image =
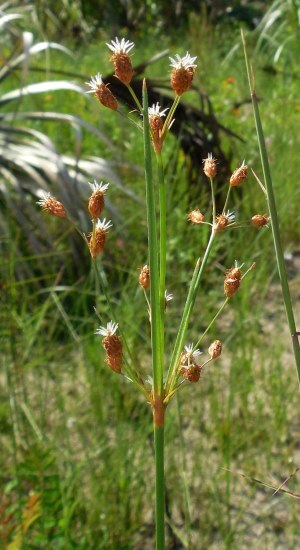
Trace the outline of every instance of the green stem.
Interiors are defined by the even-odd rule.
[[[182,385],[186,383],[186,379],[183,379],[183,380],[173,387],[172,392],[168,393],[165,398],[164,400],[164,404],[167,406],[169,402],[171,397],[175,395],[175,393],[179,390]]]
[[[176,96],[168,114],[165,121],[162,131],[162,141],[168,131],[170,123],[172,122],[172,118],[175,111],[178,105],[180,100],[180,96],[176,95]]]
[[[212,230],[210,237],[202,262],[200,267],[200,258],[197,263],[193,275],[184,309],[182,316],[180,325],[172,355],[169,368],[166,385],[167,389],[166,394],[172,392],[173,388],[176,383],[178,367],[180,357],[184,344],[187,330],[190,318],[193,308],[202,276],[215,238],[215,232]]]
[[[144,79],[143,84],[143,115],[145,170],[146,192],[148,239],[150,278],[151,335],[153,381],[153,402],[152,404],[153,410],[156,484],[155,482],[156,550],[164,550],[165,546],[164,537],[164,510],[165,506],[164,497],[164,425],[163,382],[163,363],[162,358],[163,352],[161,338],[163,327],[161,323],[160,300],[160,283],[158,259],[158,245],[156,221],[156,205],[152,174],[151,152],[151,148],[146,81]]]
[[[181,319],[180,326],[177,335],[171,358],[167,375],[166,384],[165,383],[166,388],[165,393],[167,395],[171,393],[170,389],[173,376],[174,365],[177,365],[179,360],[180,354],[183,347],[186,332],[188,323],[187,316],[189,314],[190,306],[197,278],[200,268],[201,259],[199,258],[196,263],[192,277],[186,301]]]
[[[216,221],[216,204],[214,191],[213,180],[212,178],[208,178],[210,179],[211,192],[212,196],[212,206],[213,222],[213,226],[215,225]]]
[[[134,100],[141,114],[143,111],[143,110],[142,106],[137,97],[134,91],[130,85],[128,83],[127,87],[131,95]]]
[[[156,519],[156,550],[165,550],[164,523],[164,425],[160,426],[154,425],[154,434],[155,456],[156,477],[155,480],[156,502],[156,511],[155,515]]]
[[[228,302],[229,298],[226,298],[222,305],[204,332],[200,338],[197,342],[193,349],[193,351],[198,347],[204,338],[205,336],[209,331],[212,326],[223,310],[225,306]]]
[[[161,154],[157,154],[158,173],[159,189],[160,217],[160,287],[160,301],[161,329],[161,340],[162,352],[164,349],[164,330],[165,308],[165,291],[166,269],[166,187],[164,179],[164,172],[163,167],[162,158]],[[162,361],[164,361],[164,357],[162,354]],[[163,370],[163,364],[162,367]]]
[[[281,241],[279,223],[274,192],[268,158],[260,115],[256,93],[254,87],[253,78],[251,78],[250,69],[246,48],[246,41],[242,32],[242,39],[243,43],[246,67],[254,114],[256,128],[263,171],[265,184],[267,195],[274,245],[278,269],[289,328],[291,335],[299,383],[300,385],[300,347],[295,322],[287,275]]]
[[[160,319],[160,306],[159,287],[160,289],[158,258],[158,246],[156,216],[156,206],[152,172],[151,149],[150,133],[148,113],[148,98],[147,93],[146,82],[144,79],[143,86],[143,116],[144,138],[145,171],[147,216],[150,278],[150,295],[151,317],[151,336],[152,358],[152,366],[154,386],[154,397],[162,395],[163,389],[163,379],[162,356],[161,340]]]
[[[225,213],[229,199],[231,189],[231,185],[230,187],[229,185],[228,190],[224,206],[222,214],[226,214]]]

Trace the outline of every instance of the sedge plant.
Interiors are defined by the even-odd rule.
[[[145,296],[145,313],[150,325],[151,342],[152,376],[145,376],[141,366],[136,364],[124,331],[116,313],[111,307],[109,291],[98,266],[105,249],[107,235],[112,226],[111,220],[99,219],[105,207],[105,196],[108,191],[109,184],[95,181],[91,184],[91,193],[88,204],[92,225],[90,235],[85,235],[76,227],[84,239],[89,249],[97,278],[111,311],[112,319],[95,331],[102,339],[102,344],[105,350],[105,362],[114,373],[129,380],[144,397],[152,412],[154,433],[155,467],[155,532],[157,550],[165,549],[164,446],[165,420],[167,408],[174,395],[188,385],[198,383],[204,368],[222,354],[222,344],[220,340],[211,341],[204,359],[199,348],[209,331],[228,303],[237,292],[245,276],[256,266],[253,262],[243,273],[243,266],[237,262],[226,272],[223,280],[224,300],[195,345],[187,343],[188,330],[191,324],[191,317],[204,272],[215,241],[221,237],[223,232],[247,224],[260,229],[268,226],[268,216],[261,214],[254,215],[251,221],[243,224],[236,222],[234,213],[228,210],[232,187],[240,186],[246,179],[248,170],[244,161],[233,173],[228,183],[228,190],[222,211],[218,213],[215,197],[215,183],[218,166],[211,152],[205,160],[203,168],[211,189],[211,215],[204,215],[198,207],[186,214],[187,222],[195,226],[195,234],[205,226],[209,227],[209,237],[204,251],[195,249],[195,263],[175,340],[170,351],[166,343],[166,311],[173,296],[166,292],[166,284],[168,276],[167,251],[168,242],[167,237],[167,192],[164,172],[163,147],[181,98],[190,89],[196,68],[196,58],[187,53],[184,57],[171,58],[171,74],[170,83],[175,98],[169,108],[162,109],[158,102],[149,108],[146,83],[144,79],[140,103],[130,84],[134,74],[130,54],[134,43],[117,38],[108,44],[116,76],[129,90],[136,105],[139,121],[136,126],[143,136],[148,240],[147,262],[141,269],[137,282]],[[90,90],[103,106],[123,115],[117,100],[98,74],[88,83]],[[57,217],[67,219],[73,223],[64,205],[47,193],[38,203],[44,210]]]

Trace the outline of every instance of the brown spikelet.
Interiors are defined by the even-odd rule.
[[[122,369],[122,354],[117,356],[109,356],[106,354],[105,360],[106,362],[113,371],[117,373],[120,373]]]
[[[118,109],[118,103],[116,99],[108,87],[103,83],[99,85],[98,84],[95,94],[101,104],[108,108],[109,108],[115,111]]]
[[[240,281],[239,279],[227,278],[224,282],[224,292],[227,298],[231,298],[235,293],[238,289],[240,285]]]
[[[214,359],[220,356],[222,351],[222,344],[220,340],[215,340],[210,346],[208,350],[209,356],[210,354],[211,359]]]
[[[190,382],[194,382],[195,383],[199,381],[201,373],[201,366],[194,364],[196,363],[192,363],[187,367],[182,367],[180,371],[180,374]]]
[[[262,215],[256,214],[258,215],[254,215],[251,220],[253,225],[256,227],[260,228],[261,227],[267,226],[269,221],[269,217],[266,214]]]
[[[229,218],[225,215],[222,214],[216,217],[216,222],[214,226],[214,230],[216,233],[221,231],[225,229],[229,222]]]
[[[103,338],[102,343],[104,348],[105,348],[107,355],[112,356],[119,355],[122,350],[122,344],[119,336],[115,334],[109,334]]]
[[[211,154],[209,154],[207,158],[203,160],[204,165],[203,170],[205,174],[208,178],[213,178],[216,176],[217,172],[217,164],[216,159],[213,158]]]
[[[189,221],[194,224],[199,224],[203,223],[204,217],[204,215],[200,212],[199,208],[198,210],[194,210],[190,212],[187,216],[188,221]]]
[[[103,338],[102,343],[106,351],[106,357],[105,359],[110,368],[115,372],[120,373],[122,366],[122,343],[119,337],[115,334],[109,334]]]
[[[237,267],[232,267],[226,275],[224,282],[224,292],[227,298],[231,298],[239,288],[242,275],[241,269]]]
[[[92,194],[89,200],[88,208],[92,218],[96,219],[99,218],[103,210],[104,206],[104,192],[100,190],[95,190]]]
[[[149,265],[144,265],[141,269],[139,277],[139,282],[140,286],[144,289],[146,289],[149,287],[150,283],[150,270],[148,266]]]
[[[92,258],[95,259],[104,249],[105,244],[106,240],[106,232],[103,228],[96,229],[94,237],[92,233],[90,234],[89,247]]]
[[[130,84],[133,77],[134,72],[132,66],[131,60],[128,54],[124,52],[122,53],[114,53],[109,60],[113,61],[114,66],[115,70],[115,76],[122,82],[126,85]]]
[[[240,280],[242,276],[242,272],[240,268],[238,267],[233,267],[227,272],[226,276],[230,278],[235,278]]]
[[[163,143],[162,139],[161,134],[163,127],[163,120],[161,116],[157,115],[151,115],[149,118],[149,123],[152,133],[152,138],[154,149],[156,153],[160,153],[162,149],[162,145]]]
[[[57,217],[63,218],[67,218],[67,213],[64,206],[61,202],[57,200],[49,194],[43,199],[41,199],[38,203],[42,208],[43,210],[48,212]]]
[[[189,89],[192,83],[195,70],[192,66],[187,68],[183,67],[178,68],[174,68],[171,73],[171,86],[178,96],[180,96]]]
[[[234,171],[230,179],[230,186],[237,186],[241,184],[243,180],[245,180],[247,177],[248,170],[247,166],[243,163],[241,166]]]

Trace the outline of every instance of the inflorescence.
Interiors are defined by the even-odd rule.
[[[190,89],[197,65],[195,64],[196,58],[187,53],[181,58],[177,53],[174,58],[170,57],[171,72],[170,81],[171,86],[175,93],[175,98],[172,106],[162,108],[158,102],[148,108],[148,115],[152,141],[155,153],[160,156],[162,150],[164,139],[174,120],[173,116],[181,95]],[[112,226],[112,221],[100,218],[105,207],[105,196],[109,188],[109,183],[95,181],[89,184],[91,191],[87,207],[92,223],[92,230],[87,237],[83,235],[88,245],[92,260],[96,261],[98,257],[105,249],[107,235]],[[195,208],[188,213],[187,220],[196,226],[210,225],[212,233],[216,234],[237,226],[235,213],[226,208],[231,188],[239,186],[246,180],[248,173],[247,166],[244,161],[232,174],[228,183],[228,193],[224,208],[220,214],[216,214],[214,201],[213,205],[213,221],[206,221],[201,209]],[[209,359],[203,361],[201,351],[192,344],[184,346],[176,369],[175,386],[187,381],[195,383],[199,381],[204,365],[220,357],[222,350],[222,344],[220,340],[215,340],[208,348]],[[116,38],[107,44],[111,54],[110,59],[114,66],[114,75],[127,87],[136,103],[138,109],[142,115],[141,107],[130,85],[134,75],[134,70],[132,65],[131,52],[135,44],[124,38]],[[107,325],[96,330],[96,334],[102,336],[102,344],[105,350],[105,361],[113,371],[120,374],[125,364],[123,360],[123,347],[121,337],[117,334],[118,324],[110,320]],[[103,106],[116,111],[120,110],[118,102],[107,85],[103,82],[102,75],[98,72],[87,84],[90,89],[86,92],[93,94]],[[234,266],[225,273],[224,284],[225,301],[231,299],[238,290],[245,275],[254,267],[254,263],[244,275],[241,266],[236,261]],[[43,197],[37,202],[42,209],[56,217],[70,219],[64,205],[48,192],[43,192]],[[213,194],[213,183],[217,175],[217,161],[211,152],[203,161],[203,170],[205,175],[210,181]],[[149,267],[146,263],[140,270],[138,281],[145,294],[148,306],[150,324],[151,316],[148,297],[151,276]],[[265,214],[255,214],[250,221],[255,228],[268,227],[269,217]],[[166,309],[173,298],[173,294],[165,292],[162,308]],[[141,374],[138,374],[138,381],[144,386]]]

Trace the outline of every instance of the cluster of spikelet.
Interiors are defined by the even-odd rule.
[[[222,344],[219,340],[215,340],[208,348],[208,353],[210,358],[204,362],[200,361],[200,356],[203,353],[198,349],[193,349],[193,344],[184,347],[184,351],[181,356],[180,365],[180,375],[190,382],[195,383],[199,381],[203,367],[213,360],[217,358],[221,355],[222,351]]]
[[[228,228],[235,226],[235,213],[224,209],[223,212],[217,215],[213,221],[213,225],[215,233],[218,233]],[[236,187],[242,184],[248,175],[248,168],[244,161],[243,162],[240,167],[234,170],[229,180],[229,188]],[[210,153],[207,158],[203,160],[204,165],[203,170],[206,176],[212,181],[217,176],[217,162]],[[187,214],[187,220],[194,224],[205,224],[212,225],[207,222],[206,223],[204,214],[198,209],[194,209]],[[265,214],[256,214],[251,219],[252,226],[259,228],[264,227],[268,227],[269,217]]]
[[[174,107],[162,109],[158,102],[148,109],[149,124],[153,146],[156,153],[160,155],[164,139],[173,122],[173,113],[182,94],[189,90],[192,84],[196,66],[194,58],[188,52],[182,58],[178,55],[170,59],[171,70],[170,81],[171,86],[175,93]],[[92,219],[93,229],[88,238],[84,237],[88,244],[91,255],[94,261],[104,249],[108,230],[112,227],[112,221],[100,220],[105,204],[105,194],[110,184],[99,183],[95,182],[90,184],[92,192],[88,202],[88,209]],[[199,349],[194,349],[193,345],[185,346],[181,356],[180,363],[177,370],[177,375],[190,382],[198,382],[203,368],[206,364],[220,356],[222,349],[221,341],[215,340],[208,349],[209,359],[203,362],[199,360],[201,353]],[[141,107],[130,85],[134,74],[130,53],[134,46],[131,41],[117,38],[107,45],[111,52],[110,59],[114,66],[114,75],[130,90],[140,111]],[[120,338],[116,333],[119,325],[111,320],[106,327],[100,327],[95,333],[103,337],[102,343],[106,353],[106,362],[115,373],[122,373],[122,343]],[[204,214],[198,209],[192,210],[187,216],[188,221],[196,225],[206,224],[211,225],[214,233],[218,233],[235,225],[235,213],[225,210],[225,205],[223,211],[219,214],[213,213],[213,223],[206,222]],[[102,105],[115,111],[119,110],[118,102],[107,85],[103,82],[101,73],[97,73],[88,83],[90,90],[86,93],[93,93]],[[231,298],[237,291],[244,276],[237,263],[225,274],[224,285],[224,292],[227,299]],[[68,218],[66,210],[62,203],[47,193],[38,203],[46,211],[57,217]],[[247,177],[247,167],[244,162],[232,174],[229,181],[229,190],[240,185]],[[204,161],[203,171],[212,183],[217,174],[217,162],[210,153]],[[144,292],[149,306],[146,292],[150,285],[150,270],[148,265],[144,265],[140,270],[139,283]],[[268,225],[269,219],[266,214],[257,214],[252,217],[252,224],[256,227],[264,227]],[[165,308],[174,295],[165,293]]]
[[[103,184],[103,182],[98,183],[95,181],[90,185],[92,189],[92,193],[89,199],[88,210],[92,217],[93,227],[93,232],[90,233],[88,243],[92,258],[95,259],[104,249],[107,232],[112,226],[111,221],[106,221],[106,219],[101,220],[99,219],[105,205],[104,198],[106,192],[110,184]],[[42,198],[38,202],[42,209],[57,217],[64,218],[68,218],[67,212],[63,204],[55,198],[49,193],[44,193]]]
[[[130,85],[134,74],[130,53],[135,44],[128,40],[116,38],[107,44],[112,54],[110,60],[114,66],[114,76],[120,80],[133,94],[133,91]],[[181,57],[177,54],[174,59],[170,57],[170,64],[172,69],[170,77],[170,84],[175,93],[178,98],[191,87],[196,67],[195,61],[197,57],[191,57],[188,51],[185,56]],[[172,124],[172,120],[163,120],[169,108],[161,109],[159,103],[155,103],[148,111],[152,139],[155,152],[160,153],[162,149],[163,142],[166,132]],[[102,105],[113,110],[119,110],[118,102],[110,90],[108,85],[103,82],[102,75],[98,73],[87,83],[90,88],[89,93],[93,93]]]
[[[122,343],[120,337],[116,333],[118,328],[118,324],[111,321],[107,325],[106,327],[101,327],[96,330],[96,334],[103,336],[102,343],[104,348],[106,352],[106,357],[105,359],[107,363],[112,370],[117,373],[121,373],[122,365]]]

